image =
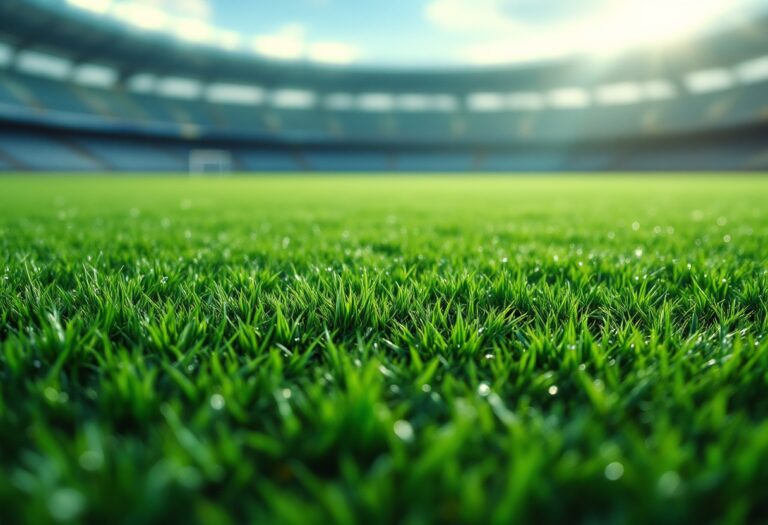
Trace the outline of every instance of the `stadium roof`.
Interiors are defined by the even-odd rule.
[[[159,75],[181,75],[206,81],[224,80],[256,84],[267,88],[298,86],[319,91],[348,90],[385,90],[395,92],[462,92],[481,91],[498,85],[510,90],[538,89],[543,86],[605,82],[643,81],[678,76],[684,72],[709,69],[753,59],[757,50],[764,52],[768,47],[768,21],[764,18],[748,21],[724,35],[713,35],[673,47],[626,52],[617,57],[597,59],[585,56],[566,60],[515,66],[497,66],[468,69],[463,67],[421,68],[388,68],[356,65],[346,66],[319,64],[308,61],[281,61],[268,59],[253,53],[244,53],[191,42],[161,31],[143,31],[87,10],[64,8],[61,0],[4,0],[0,5],[0,39],[5,39],[17,50],[33,49],[63,54],[74,63],[100,63],[115,68],[123,78],[139,73],[151,73]]]
[[[306,60],[319,63],[411,66],[508,64],[569,57],[575,54],[601,55],[652,45],[679,44],[708,32],[726,30],[766,10],[763,0],[554,0],[546,2],[526,0],[283,0],[277,2],[255,2],[251,0],[27,0],[50,8],[79,13],[90,13],[106,23],[115,23],[147,33],[164,33],[185,41],[287,61]]]

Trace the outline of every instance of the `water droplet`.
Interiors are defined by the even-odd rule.
[[[549,387],[548,391],[549,395],[553,396],[557,394],[558,392],[558,387],[555,385],[553,385]]]
[[[491,388],[490,387],[487,383],[481,383],[478,387],[477,391],[479,395],[484,397],[488,396],[491,392]]]
[[[400,439],[406,442],[412,441],[414,437],[414,431],[412,425],[408,421],[404,420],[399,420],[394,423],[393,428],[395,435]]]
[[[97,471],[102,467],[103,463],[103,454],[97,451],[93,450],[85,450],[79,457],[78,461],[80,465],[84,470],[89,471]]]
[[[213,409],[218,411],[224,408],[225,404],[225,398],[220,394],[213,394],[210,399],[210,404]]]
[[[661,494],[666,496],[670,496],[674,494],[677,490],[680,484],[681,480],[679,475],[674,471],[667,471],[659,478],[658,485],[658,489]]]
[[[622,464],[618,462],[612,462],[605,467],[604,474],[607,479],[611,481],[615,481],[619,479],[623,476],[624,472],[624,468]]]
[[[54,520],[62,522],[70,521],[76,518],[84,509],[86,501],[83,495],[77,490],[70,488],[60,488],[53,491],[46,502],[50,515]]]

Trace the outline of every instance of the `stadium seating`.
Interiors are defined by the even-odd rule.
[[[393,165],[391,158],[386,153],[370,152],[357,152],[344,150],[327,152],[321,151],[309,151],[304,153],[304,157],[310,169],[320,171],[387,171],[392,169]]]
[[[492,153],[483,157],[480,162],[480,168],[484,170],[510,172],[516,171],[525,172],[549,172],[560,171],[568,169],[568,165],[563,160],[561,154],[550,152],[530,152],[522,151],[517,153]]]
[[[187,170],[186,156],[179,155],[175,156],[168,151],[147,141],[137,140],[122,140],[94,137],[80,138],[75,141],[83,150],[112,170],[125,171],[171,171],[182,172]]]
[[[446,71],[372,70],[287,62],[279,64],[201,47],[193,49],[181,43],[157,48],[157,55],[132,56],[132,45],[144,49],[140,35],[113,28],[121,45],[94,46],[83,31],[67,30],[67,41],[53,41],[37,26],[35,6],[14,0],[14,19],[27,25],[0,20],[0,40],[8,50],[0,67],[0,150],[3,169],[13,168],[73,170],[162,171],[187,169],[190,150],[212,148],[232,151],[233,170],[288,170],[525,171],[637,169],[758,169],[766,164],[768,114],[768,77],[764,40],[734,32],[702,39],[693,55],[666,57],[663,63],[639,60],[589,67],[563,62],[503,68]],[[701,134],[725,135],[749,131],[749,148],[733,138],[724,146],[685,148]],[[112,69],[112,81],[98,84],[74,74],[86,65]],[[629,86],[629,100],[608,101],[602,96],[607,85]],[[47,53],[65,67],[54,74],[41,69],[39,58]],[[92,22],[51,15],[55,21],[73,29]],[[39,65],[23,67],[18,55],[37,52]],[[693,70],[708,81],[693,88],[690,79]],[[753,24],[768,34],[767,18]],[[656,95],[645,93],[656,78]],[[649,143],[659,150],[648,155]],[[149,82],[131,82],[142,77]]]
[[[13,130],[15,131],[0,130],[0,153],[4,158],[11,159],[21,167],[33,170],[58,171],[93,171],[102,170],[106,167],[95,160],[63,144],[58,140],[48,137],[44,134]]]
[[[476,164],[472,155],[464,153],[442,152],[430,152],[424,153],[402,152],[396,157],[396,165],[398,170],[403,171],[442,171],[446,172],[455,171],[470,171],[476,169]]]
[[[252,149],[238,150],[235,154],[239,164],[244,170],[253,171],[298,171],[303,168],[294,153],[287,151]]]

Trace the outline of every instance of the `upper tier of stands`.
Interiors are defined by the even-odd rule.
[[[56,0],[3,0],[0,4],[0,169],[163,171],[187,170],[190,150],[219,146],[232,153],[234,170],[513,170],[536,171],[633,169],[762,169],[768,160],[765,130],[768,114],[768,19],[749,21],[742,27],[659,53],[635,51],[609,60],[579,59],[527,66],[433,71],[339,68],[302,63],[283,63],[180,43],[163,35],[134,33],[89,17],[47,7],[63,4]],[[697,146],[697,135],[732,137]],[[736,138],[742,129],[748,131],[746,142]]]
[[[38,77],[9,70],[0,70],[0,119],[81,128],[137,132],[189,138],[213,138],[273,139],[292,142],[473,144],[570,143],[649,137],[739,127],[768,120],[768,81],[714,92],[680,95],[672,98],[621,105],[574,107],[544,107],[537,109],[472,109],[463,104],[451,110],[409,110],[393,108],[383,110],[329,109],[318,102],[311,107],[283,108],[267,104],[243,104],[177,99],[151,94],[134,93],[119,86],[107,88],[86,87],[70,82]]]

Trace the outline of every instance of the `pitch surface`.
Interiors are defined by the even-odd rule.
[[[7,523],[339,523],[518,522],[665,523],[752,522],[765,517],[768,482],[768,273],[768,179],[725,175],[718,177],[675,176],[557,177],[266,177],[229,179],[13,177],[0,179],[0,506]]]

